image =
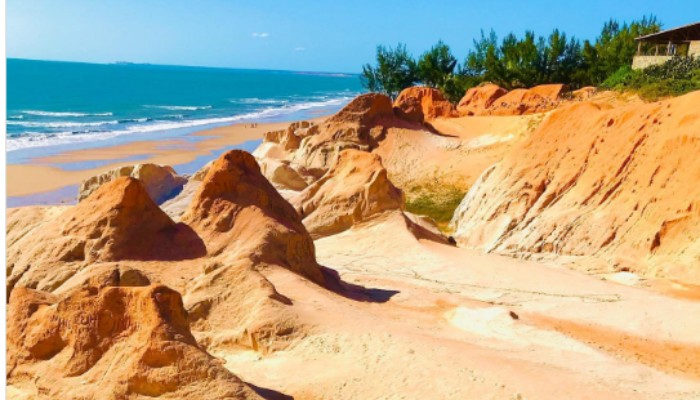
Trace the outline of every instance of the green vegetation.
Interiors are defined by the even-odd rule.
[[[413,86],[418,80],[418,67],[412,56],[407,50],[405,45],[399,44],[396,48],[386,47],[381,45],[377,47],[377,51],[376,58],[377,66],[373,68],[370,64],[363,65],[363,71],[360,77],[363,86],[372,92],[384,93],[388,95],[394,100],[403,89]]]
[[[696,90],[700,90],[700,58],[675,58],[663,64],[646,68],[642,70],[634,70],[626,65],[620,68],[603,82],[601,86],[604,88],[621,91],[627,91],[636,93],[645,100],[653,101],[664,97],[681,95]]]
[[[438,193],[433,192],[429,194],[425,191],[413,199],[408,199],[406,203],[406,211],[416,214],[427,216],[435,220],[443,230],[452,218],[455,210],[465,196],[465,192],[455,187],[445,188]]]
[[[586,86],[598,86],[625,67],[630,65],[637,50],[636,37],[661,30],[661,23],[653,15],[628,24],[621,24],[613,20],[606,22],[595,42],[578,40],[557,29],[547,36],[536,36],[533,31],[527,31],[521,39],[511,32],[500,41],[493,30],[487,35],[482,32],[480,40],[474,40],[473,47],[461,65],[448,46],[441,41],[415,61],[403,44],[394,49],[378,46],[376,68],[366,63],[361,77],[363,84],[368,90],[387,94],[394,98],[403,90],[417,83],[439,89],[451,102],[458,102],[467,90],[484,82],[495,83],[507,89],[521,88],[550,83],[565,83],[574,89]],[[657,92],[677,93],[690,86],[668,82],[676,77],[662,79],[654,84]]]

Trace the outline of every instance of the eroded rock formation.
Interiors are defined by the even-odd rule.
[[[456,117],[457,115],[454,105],[447,100],[438,89],[423,87],[412,87],[406,89],[401,92],[394,103],[394,107],[398,115],[412,122],[421,123],[439,118],[447,118]]]
[[[457,110],[461,116],[478,115],[485,115],[504,116],[536,114],[552,110],[560,105],[566,86],[561,84],[538,85],[530,89],[515,89],[509,92],[492,83],[469,89],[458,105]]]
[[[90,194],[106,183],[121,177],[132,177],[140,180],[143,184],[147,192],[156,203],[160,204],[167,200],[175,194],[187,183],[187,179],[176,174],[172,167],[153,164],[135,164],[137,165],[126,166],[114,169],[88,179],[81,183],[79,189],[79,201],[86,199]]]
[[[122,287],[110,285],[99,285],[91,281],[64,299],[47,292],[17,287],[12,293],[9,305],[8,320],[7,375],[9,384],[35,392],[32,387],[40,388],[35,399],[121,399],[142,397],[216,399],[261,399],[252,390],[198,345],[189,329],[188,316],[179,293],[160,285],[137,287]]]
[[[464,97],[460,101],[457,107],[458,113],[463,116],[474,115],[479,115],[491,106],[498,99],[508,93],[508,91],[494,84],[488,84],[468,89]]]
[[[409,123],[396,117],[389,97],[371,92],[357,97],[340,111],[319,125],[310,124],[306,122],[292,124],[287,129],[266,134],[263,143],[253,154],[264,164],[270,164],[265,168],[266,176],[278,186],[289,188],[302,186],[301,180],[308,183],[321,177],[333,164],[335,157],[344,149],[354,149],[370,151],[384,139],[388,127]],[[271,164],[266,160],[280,160],[281,164]],[[284,173],[275,177],[281,167]]]
[[[124,260],[164,260],[190,258],[202,255],[202,246],[197,246],[197,242],[187,227],[175,224],[153,201],[139,180],[129,177],[122,177],[105,184],[76,206],[51,212],[35,208],[23,208],[11,210],[7,215],[13,225],[8,225],[8,235],[12,239],[7,248],[8,292],[17,285],[52,291],[68,278],[88,264]]]
[[[390,182],[379,156],[371,153],[351,149],[340,152],[334,164],[324,176],[290,200],[304,220],[302,221],[314,238],[322,237],[340,232],[369,219],[376,215],[389,210],[402,210],[404,202],[403,193]]]
[[[317,283],[323,285],[324,279],[315,260],[313,242],[293,207],[282,197],[262,174],[260,168],[252,155],[244,151],[233,150],[224,154],[212,165],[188,209],[182,217],[182,222],[193,228],[206,243],[208,255],[217,255],[226,252],[230,258],[235,253],[258,262],[283,262],[285,267],[304,276]]]
[[[210,348],[245,346],[261,351],[282,347],[299,334],[294,315],[288,308],[290,302],[266,277],[267,273],[285,274],[311,285],[325,285],[325,278],[315,258],[314,244],[293,207],[285,201],[265,178],[252,155],[241,151],[232,151],[225,154],[210,167],[180,224],[173,222],[149,197],[140,181],[133,178],[121,178],[107,183],[85,200],[74,207],[22,208],[8,212],[8,294],[19,288],[39,289],[64,296],[72,295],[88,281],[109,271],[118,271],[123,275],[136,276],[132,271],[139,271],[137,280],[166,285],[182,293],[193,331]]]
[[[593,256],[602,262],[596,268],[634,271],[650,275],[670,277],[687,282],[700,283],[700,204],[700,188],[694,184],[700,177],[700,120],[697,116],[700,91],[674,99],[652,104],[613,107],[586,102],[558,109],[550,115],[530,137],[519,145],[500,163],[486,171],[465,197],[453,220],[458,242],[462,245],[496,252],[526,256]]]
[[[536,86],[530,89],[516,89],[500,97],[489,107],[481,114],[486,115],[523,115],[539,113],[549,111],[556,108],[561,100],[561,96],[565,89],[565,85],[559,84],[549,84]]]

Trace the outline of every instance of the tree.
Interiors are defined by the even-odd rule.
[[[417,64],[419,77],[420,81],[428,87],[437,88],[443,87],[453,74],[458,61],[452,54],[449,46],[440,41],[428,51],[423,54]]]
[[[607,21],[603,26],[600,35],[594,42],[586,41],[582,43],[574,37],[569,37],[562,31],[554,29],[550,35],[537,37],[533,31],[526,31],[524,37],[519,38],[513,33],[506,35],[499,44],[497,34],[492,30],[487,36],[482,29],[480,40],[473,40],[473,48],[468,54],[463,64],[459,66],[448,45],[440,41],[428,51],[423,54],[416,64],[404,46],[400,45],[395,49],[378,46],[377,51],[377,68],[367,65],[363,66],[362,83],[367,89],[385,93],[395,98],[400,91],[421,80],[424,85],[439,89],[450,101],[458,102],[466,90],[483,82],[492,82],[507,89],[526,88],[549,83],[562,83],[574,88],[592,85],[598,86],[622,67],[630,65],[637,50],[637,37],[659,31],[662,25],[653,15],[628,24],[621,24],[614,20]]]
[[[412,86],[419,80],[418,75],[418,67],[412,56],[408,52],[405,45],[399,44],[396,48],[386,47],[381,45],[377,47],[376,60],[377,64],[375,68],[369,64],[363,65],[363,71],[360,78],[363,86],[368,90],[375,92],[383,93],[395,99],[402,90]]]

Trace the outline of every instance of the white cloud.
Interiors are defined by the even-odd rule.
[[[252,37],[262,38],[266,38],[270,35],[267,33],[260,33],[256,32],[252,34]]]
[[[304,47],[297,47],[293,50],[298,51],[304,51],[307,49]]]

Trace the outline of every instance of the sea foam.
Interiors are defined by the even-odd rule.
[[[22,113],[30,115],[41,116],[64,117],[75,117],[98,116],[110,116],[114,114],[112,112],[94,113],[70,112],[53,112],[49,111],[27,110],[23,110]]]
[[[51,132],[44,133],[38,132],[27,132],[16,138],[8,138],[6,145],[7,152],[25,148],[42,147],[111,139],[120,136],[132,134],[138,134],[199,126],[212,125],[264,119],[292,114],[296,112],[317,108],[321,109],[325,107],[338,106],[348,102],[352,97],[340,97],[324,101],[316,101],[293,103],[278,107],[270,107],[260,111],[225,117],[179,120],[167,119],[149,119],[141,124],[136,120],[129,120],[127,126],[119,121],[109,121],[89,123],[57,122],[7,121],[8,124],[21,124],[27,127],[61,128],[59,127],[74,128],[92,127],[115,124],[120,124],[119,129],[112,130]]]

